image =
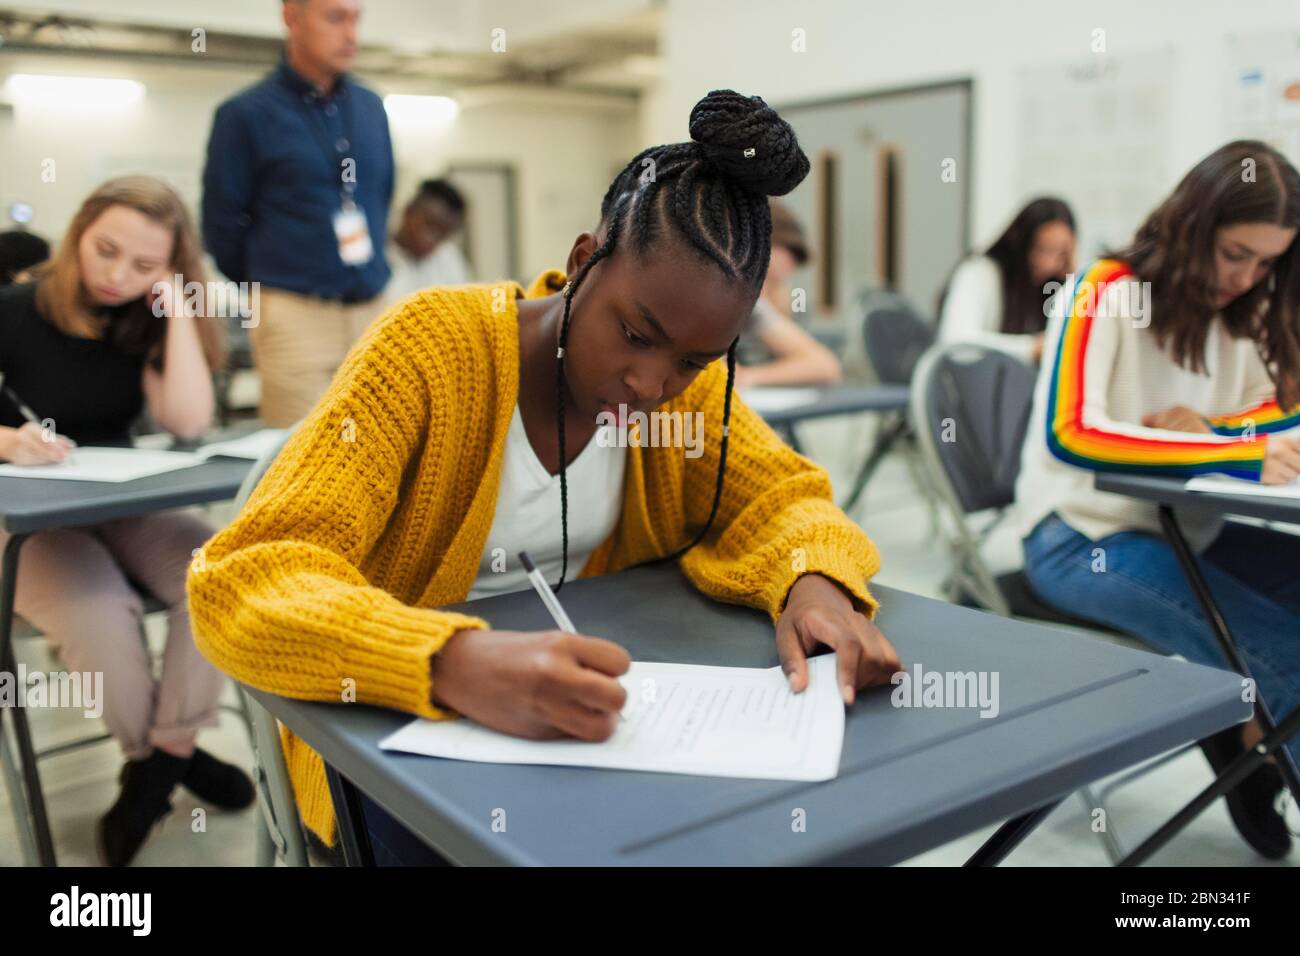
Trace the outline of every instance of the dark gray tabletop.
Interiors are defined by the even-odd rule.
[[[906,409],[909,403],[910,391],[907,386],[893,385],[860,386],[854,385],[834,385],[821,388],[816,399],[806,404],[769,411],[760,411],[761,416],[771,425],[791,424],[810,419],[863,412],[877,412],[900,411]]]
[[[233,498],[253,464],[252,460],[216,457],[196,466],[124,482],[98,482],[0,477],[0,528],[10,533],[23,533],[111,520],[169,509],[209,503]]]
[[[1180,478],[1097,472],[1094,485],[1098,490],[1116,493],[1169,505],[1180,510],[1194,510],[1296,523],[1300,523],[1300,500],[1252,495],[1228,494],[1213,492],[1187,491],[1184,487],[1185,479]]]
[[[255,696],[351,781],[447,857],[464,864],[596,864],[603,865],[895,863],[971,831],[1055,801],[1088,782],[1238,722],[1251,714],[1240,698],[1238,676],[877,586],[882,606],[879,622],[909,668],[999,673],[1000,714],[982,719],[975,709],[907,709],[891,706],[892,686],[861,694],[848,716],[839,777],[818,783],[717,778],[566,767],[481,764],[379,751],[378,741],[410,720],[407,715],[370,707],[293,701],[256,691]],[[638,660],[760,667],[777,665],[771,623],[757,611],[711,602],[694,590],[675,567],[659,566],[566,583],[560,596],[580,632],[617,640]],[[538,597],[531,590],[474,602],[472,610],[503,629],[539,629],[553,626]],[[805,814],[806,832],[793,832],[793,813]]]

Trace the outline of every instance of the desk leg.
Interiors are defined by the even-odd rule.
[[[1171,508],[1167,505],[1161,505],[1159,511],[1162,526],[1189,583],[1193,590],[1231,668],[1244,677],[1253,678],[1232,636],[1228,626],[1199,567]],[[1289,752],[1284,747],[1278,750],[1278,766],[1293,796],[1300,801],[1300,772]],[[1266,735],[1272,734],[1277,726],[1256,682],[1256,718]]]
[[[58,865],[47,815],[38,768],[25,708],[20,705],[9,709],[15,727],[23,780],[23,793],[12,795],[24,803],[40,865],[50,867]],[[13,619],[19,552],[28,535],[14,533],[6,543],[0,572],[0,669],[17,675],[16,658],[13,648]]]
[[[906,432],[908,420],[904,413],[892,420],[884,419],[880,423],[875,441],[856,477],[851,491],[840,508],[847,513],[853,509],[880,463],[892,449],[894,445]]]
[[[325,767],[336,818],[336,825],[344,854],[345,864],[350,867],[366,866],[373,867],[375,862],[361,803],[360,793],[354,786],[327,762]]]
[[[996,866],[1038,826],[1059,804],[1061,800],[1054,800],[1033,811],[1011,819],[1004,823],[963,865],[969,867]]]
[[[1118,862],[1117,866],[1136,866],[1142,864],[1212,803],[1256,770],[1271,753],[1280,749],[1284,743],[1300,729],[1300,708],[1288,715],[1277,728],[1265,736],[1255,748],[1237,757],[1215,781],[1126,857]]]

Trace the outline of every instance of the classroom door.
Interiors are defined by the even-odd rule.
[[[814,262],[797,274],[792,285],[807,290],[807,305],[811,318],[845,322],[851,336],[860,320],[856,306],[863,291],[887,287],[902,294],[926,316],[933,316],[935,299],[952,267],[968,250],[968,219],[970,182],[971,86],[969,80],[816,102],[798,103],[777,108],[790,121],[813,167],[808,179],[784,200],[803,221],[813,248]]]

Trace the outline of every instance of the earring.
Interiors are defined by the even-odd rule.
[[[572,283],[570,281],[566,281],[561,291],[562,295],[568,297]]]

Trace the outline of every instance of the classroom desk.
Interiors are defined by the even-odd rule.
[[[1176,511],[1199,511],[1300,524],[1300,500],[1262,496],[1186,490],[1183,478],[1097,472],[1095,479],[1096,489],[1157,503],[1162,528],[1229,664],[1241,676],[1252,676],[1178,522]],[[1193,819],[1209,804],[1254,770],[1270,753],[1277,752],[1277,763],[1293,795],[1300,797],[1300,772],[1288,751],[1280,746],[1300,730],[1300,708],[1278,722],[1257,689],[1256,717],[1266,734],[1259,747],[1239,758],[1211,785],[1126,858],[1126,862],[1141,863]]]
[[[817,388],[818,394],[814,400],[787,408],[759,410],[759,414],[772,427],[788,427],[803,421],[818,418],[867,412],[900,412],[906,410],[910,400],[910,389],[906,386],[890,385],[863,386],[839,384]]]
[[[969,709],[904,709],[891,706],[892,686],[862,693],[849,713],[838,778],[818,783],[719,778],[568,767],[484,764],[382,752],[377,742],[411,717],[374,707],[296,701],[253,690],[255,697],[326,759],[345,854],[351,864],[371,861],[364,826],[357,826],[359,788],[447,858],[459,864],[626,865],[705,865],[892,864],[999,820],[1009,820],[971,861],[995,864],[1064,797],[1084,784],[1246,719],[1236,675],[1116,646],[1067,632],[1003,618],[876,585],[881,625],[909,668],[999,672],[1000,714],[988,719]],[[619,641],[638,660],[758,667],[777,665],[771,624],[763,613],[707,600],[673,566],[657,565],[566,583],[560,596],[579,630]],[[478,614],[505,629],[553,628],[553,622],[532,590],[452,606]],[[805,812],[806,832],[792,832],[792,813]],[[493,832],[493,821],[505,812],[505,832]]]
[[[12,636],[16,578],[21,547],[29,536],[40,531],[107,521],[181,507],[200,505],[234,498],[253,461],[218,457],[193,467],[124,482],[92,482],[0,477],[0,528],[9,532],[0,573],[0,669],[14,671]],[[24,792],[13,797],[26,799],[31,834],[41,865],[50,866],[57,864],[24,707],[13,707],[12,716],[16,726]]]

